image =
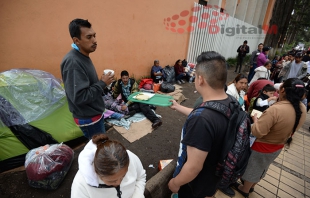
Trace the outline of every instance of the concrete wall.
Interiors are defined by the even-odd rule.
[[[68,28],[69,22],[75,18],[83,18],[89,20],[97,34],[98,47],[96,51],[89,56],[93,61],[99,75],[105,69],[112,69],[116,71],[117,77],[124,68],[137,77],[149,74],[154,59],[159,59],[162,66],[174,64],[177,59],[186,58],[189,35],[188,33],[175,33],[165,26],[164,19],[180,13],[185,10],[190,11],[193,6],[193,0],[170,0],[144,1],[134,0],[130,1],[124,0],[115,1],[81,0],[64,0],[60,1],[44,0],[13,0],[11,1],[1,1],[0,4],[1,9],[0,14],[1,38],[0,53],[0,72],[14,68],[30,68],[43,70],[51,73],[60,78],[60,63],[64,55],[71,49],[70,45],[72,41],[69,35]]]
[[[168,197],[166,196],[172,193],[168,187],[168,184],[174,172],[176,166],[176,162],[174,159],[173,161],[169,163],[166,167],[157,173],[157,174],[147,181],[145,188],[145,193],[144,191],[145,198],[161,198]]]

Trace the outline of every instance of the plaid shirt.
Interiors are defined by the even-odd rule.
[[[131,88],[130,80],[129,80],[127,85],[124,85],[123,82],[120,83],[122,86],[121,85],[123,93],[126,98],[128,98],[129,97],[131,93],[130,92],[130,86]]]

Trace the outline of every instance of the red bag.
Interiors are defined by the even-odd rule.
[[[139,86],[139,89],[143,88],[145,84],[151,84],[152,86],[153,82],[153,79],[141,79]]]

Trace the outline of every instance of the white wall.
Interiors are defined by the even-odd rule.
[[[196,12],[193,12],[193,17],[197,17],[197,22],[192,22],[193,30],[190,36],[187,58],[188,62],[196,63],[196,58],[201,52],[206,51],[215,51],[221,54],[226,58],[232,57],[236,57],[237,53],[236,51],[239,46],[242,45],[244,40],[247,40],[250,48],[250,53],[257,49],[258,44],[264,41],[265,33],[260,29],[250,24],[225,14],[213,9],[207,9],[200,5],[195,3],[194,7],[200,7],[200,10]],[[216,31],[209,31],[213,20],[218,20],[213,27],[217,27],[219,29]],[[217,13],[219,15],[214,17],[213,13]],[[202,17],[208,15],[211,17],[207,18]],[[205,23],[206,27],[200,25]],[[240,28],[245,27],[242,29]]]

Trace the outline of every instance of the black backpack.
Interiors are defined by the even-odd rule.
[[[218,188],[226,188],[231,184],[235,182],[244,174],[249,158],[251,154],[250,142],[251,126],[249,118],[246,112],[242,110],[237,100],[228,94],[231,100],[228,107],[221,103],[212,101],[203,103],[197,108],[208,108],[219,112],[223,114],[229,120],[226,133],[224,138],[223,147],[220,158],[216,168],[216,176],[222,178],[218,185]]]
[[[160,91],[165,93],[169,93],[175,91],[175,86],[167,82],[162,82],[160,85]]]

